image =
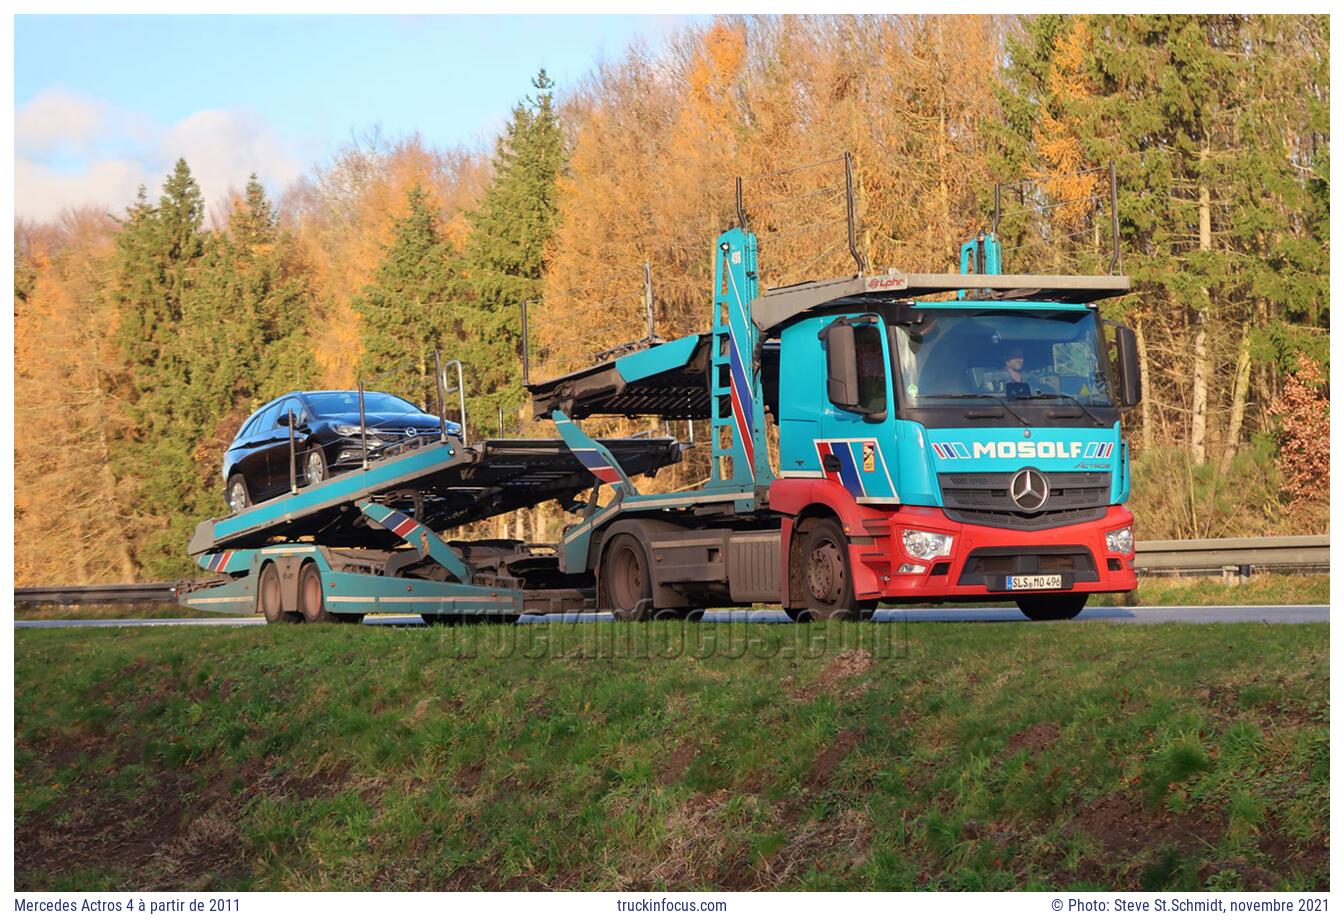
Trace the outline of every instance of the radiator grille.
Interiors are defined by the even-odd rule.
[[[1010,482],[1017,472],[1007,473],[943,473],[938,476],[947,516],[954,521],[1025,530],[1035,530],[1067,524],[1081,523],[1102,518],[1110,499],[1111,477],[1110,472],[1064,472],[1042,473],[1049,486],[1049,494],[1043,509],[1030,514],[1023,512],[1013,501],[1009,493]]]

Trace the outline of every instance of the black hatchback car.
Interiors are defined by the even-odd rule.
[[[226,501],[232,513],[280,494],[290,489],[290,421],[293,417],[295,477],[298,486],[313,485],[339,472],[362,465],[359,395],[357,391],[290,392],[266,404],[244,422],[224,457],[222,468]],[[366,391],[363,397],[369,459],[376,459],[416,439],[437,439],[440,434],[440,419],[403,399],[386,393]],[[460,438],[460,424],[446,421],[447,435]]]

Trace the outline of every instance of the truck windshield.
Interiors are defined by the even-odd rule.
[[[921,306],[923,321],[916,326],[892,325],[893,353],[905,402],[913,407],[934,405],[981,395],[1007,402],[1055,398],[1088,406],[1112,406],[1111,388],[1106,362],[1099,350],[1100,328],[1092,311],[1047,311],[940,309]]]

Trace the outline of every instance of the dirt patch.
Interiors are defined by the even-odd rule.
[[[1060,728],[1054,723],[1042,722],[1030,726],[1014,734],[1006,743],[1002,752],[1005,757],[1024,750],[1034,753],[1042,751],[1052,746],[1058,739],[1060,735]]]
[[[847,728],[839,734],[834,743],[823,750],[814,761],[808,775],[808,786],[815,792],[825,787],[837,767],[857,746],[863,737],[861,732]]]
[[[627,887],[637,889],[671,888],[676,889],[717,887],[733,890],[745,890],[757,887],[744,844],[732,840],[725,807],[732,794],[727,790],[719,790],[712,794],[698,793],[674,806],[665,819],[666,835],[658,851],[638,860],[641,870],[633,874]]]
[[[45,879],[68,873],[71,866],[98,867],[124,873],[128,887],[146,890],[193,890],[222,886],[247,874],[240,826],[243,804],[261,796],[302,799],[327,797],[350,785],[348,764],[324,765],[310,772],[277,769],[275,760],[238,765],[200,764],[194,769],[160,770],[142,792],[131,798],[120,798],[109,792],[71,788],[57,804],[18,821],[15,830],[15,873],[21,887],[43,888]],[[216,776],[201,788],[196,777],[202,771]]]
[[[1296,875],[1317,879],[1323,886],[1328,880],[1329,858],[1329,847],[1324,834],[1320,834],[1310,840],[1304,841],[1289,836],[1274,819],[1269,819],[1257,842],[1258,848],[1267,856],[1269,865],[1285,879]]]
[[[867,813],[859,809],[851,808],[823,821],[812,821],[794,830],[788,843],[772,856],[763,860],[757,874],[759,887],[773,888],[780,887],[811,869],[824,867],[830,870],[856,868],[865,861],[872,836],[871,822]],[[819,857],[837,851],[844,854],[839,863],[829,860],[824,864]]]
[[[1146,857],[1172,852],[1196,863],[1206,863],[1226,831],[1226,815],[1201,808],[1179,814],[1160,808],[1147,808],[1136,794],[1115,792],[1084,804],[1070,823],[1071,830],[1082,832],[1096,840],[1102,856],[1081,860],[1076,871],[1056,873],[1055,882],[1062,885],[1081,881],[1118,888],[1127,888],[1142,884]]]
[[[461,791],[469,793],[475,789],[484,771],[484,764],[480,762],[460,766],[454,775],[454,783]]]
[[[867,672],[872,665],[874,660],[872,653],[865,650],[858,649],[837,653],[827,664],[815,682],[793,694],[795,700],[807,702],[814,700],[823,694],[835,691],[842,684]]]
[[[659,777],[660,784],[666,786],[677,782],[684,774],[699,752],[699,748],[695,744],[687,742],[679,746],[672,754]]]

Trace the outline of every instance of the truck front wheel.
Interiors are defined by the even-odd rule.
[[[786,611],[793,620],[800,621],[809,619],[870,620],[877,605],[873,601],[859,602],[856,597],[849,557],[849,543],[838,522],[831,519],[812,520],[805,533],[797,535],[803,540],[800,556],[802,595],[799,599],[807,606],[800,608],[790,608]]]
[[[1067,593],[1063,594],[1025,596],[1014,599],[1022,614],[1034,621],[1054,621],[1071,619],[1077,616],[1085,606],[1088,597],[1087,593]]]

